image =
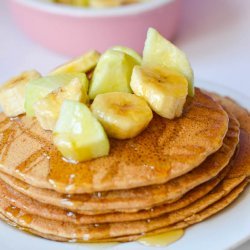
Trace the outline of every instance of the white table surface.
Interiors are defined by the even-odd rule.
[[[196,79],[203,79],[221,84],[235,90],[243,93],[248,96],[250,102],[250,7],[250,0],[183,0],[183,15],[179,33],[176,39],[176,43],[188,54],[196,75]],[[21,32],[16,27],[12,22],[5,5],[6,0],[0,0],[0,83],[24,70],[34,68],[39,70],[40,72],[45,73],[56,66],[68,59],[63,56],[54,53],[34,43]],[[249,241],[236,250],[250,250],[250,241]]]

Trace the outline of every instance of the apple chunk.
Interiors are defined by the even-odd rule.
[[[109,141],[105,132],[102,126],[99,122],[93,115],[89,109],[86,105],[75,101],[69,100],[65,100],[62,105],[61,111],[57,122],[53,132],[53,139],[54,143],[58,149],[64,157],[70,160],[79,162],[84,161],[91,160],[91,159],[108,155],[109,151]]]
[[[90,99],[94,99],[98,94],[102,94],[110,92],[124,92],[131,93],[130,82],[132,71],[134,66],[138,64],[132,57],[127,54],[120,51],[116,51],[111,49],[105,52],[101,57],[94,71],[92,79],[90,84],[89,95]]]
[[[134,50],[130,48],[122,46],[116,46],[112,48],[112,50],[119,51],[123,52],[123,53],[127,54],[133,58],[136,62],[137,64],[141,64],[142,63],[142,59],[141,55],[140,55]]]
[[[34,105],[35,115],[40,124],[43,129],[48,130],[53,130],[57,120],[60,112],[61,106],[64,100],[71,100],[78,101],[84,103],[88,103],[87,89],[88,91],[88,80],[85,75],[85,79],[74,78],[69,84],[54,91],[38,101]]]
[[[75,74],[65,74],[50,76],[48,76],[36,79],[29,82],[26,87],[25,94],[25,108],[27,116],[31,116],[31,117],[35,115],[34,107],[33,107],[35,103],[57,89],[66,85],[71,82],[74,78],[85,79],[85,74],[79,73]]]
[[[194,78],[193,71],[185,53],[182,51],[169,41],[164,38],[159,32],[152,28],[149,28],[145,45],[143,53],[143,61],[142,65],[145,66],[162,70],[169,69],[175,70],[182,74],[187,78],[189,85],[189,90],[188,92],[190,96],[194,96]]]

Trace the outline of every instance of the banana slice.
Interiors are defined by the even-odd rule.
[[[154,111],[161,116],[170,119],[181,116],[188,92],[188,82],[184,76],[174,71],[167,70],[161,71],[139,66],[135,66],[133,72],[131,80],[131,87],[134,93],[139,96],[143,97],[148,103],[152,109]]]
[[[187,57],[183,51],[182,51],[169,41],[164,38],[158,31],[152,28],[149,28],[148,31],[144,49],[143,54],[143,61],[142,65],[153,68],[165,70],[171,69],[176,71],[180,73],[186,77],[189,83],[189,95],[194,97],[194,76],[192,68]]]
[[[133,94],[127,93],[115,92],[110,93],[102,94],[97,96],[91,106],[91,110],[96,117],[101,123],[109,136],[114,138],[121,139],[126,139],[134,137],[144,130],[147,126],[151,120],[153,116],[151,109],[143,99]]]
[[[11,79],[3,85],[0,89],[0,104],[6,116],[10,117],[14,117],[21,114],[24,114],[25,112],[24,104],[25,100],[25,90],[27,83],[31,80],[36,79],[41,77],[41,76],[38,72],[34,70],[29,70],[31,71],[26,71],[15,77]]]
[[[63,74],[68,73],[85,73],[91,70],[96,66],[98,62],[100,57],[100,53],[96,51],[89,51],[89,52],[85,54],[80,57],[73,60],[61,66],[60,66],[51,72],[50,73],[49,75]]]
[[[86,77],[85,81],[79,78],[74,78],[68,85],[64,86],[49,94],[45,97],[36,102],[33,106],[34,107],[35,115],[40,124],[43,129],[48,130],[53,130],[57,121],[60,112],[61,106],[64,100],[71,100],[86,103],[88,103],[88,97],[87,93],[88,89],[88,81]]]

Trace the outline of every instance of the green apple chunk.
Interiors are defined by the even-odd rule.
[[[134,50],[130,48],[122,46],[116,46],[112,48],[112,49],[116,51],[120,51],[130,56],[134,59],[137,64],[141,64],[142,63],[142,59],[141,55],[140,55]]]
[[[133,67],[138,64],[132,57],[120,51],[116,51],[111,49],[105,52],[101,57],[94,71],[92,79],[90,84],[89,95],[90,99],[94,99],[97,95],[110,92],[124,92],[131,93],[130,83]]]
[[[143,63],[142,61],[143,66],[160,69],[170,69],[175,70],[179,72],[184,75],[187,79],[189,84],[189,91],[188,89],[189,96],[194,96],[194,78],[193,71],[190,64],[188,59],[184,52],[182,51],[169,41],[165,39],[162,35],[153,28],[149,28],[145,45],[143,53]]]
[[[71,82],[74,78],[78,78],[85,83],[86,75],[82,73],[77,73],[75,74],[64,74],[49,76],[44,77],[34,80],[31,81],[27,84],[25,92],[25,106],[26,114],[29,116],[34,116],[35,114],[34,108],[33,105],[38,101],[57,89],[66,85]]]
[[[91,160],[91,159],[108,155],[110,146],[109,145],[109,141],[105,132],[102,126],[94,116],[86,105],[75,101],[69,100],[65,100],[62,105],[61,111],[59,117],[53,132],[53,139],[54,143],[58,149],[64,157],[70,160],[79,162],[84,161]]]
[[[48,130],[53,130],[57,120],[60,112],[61,106],[64,100],[72,100],[84,103],[88,103],[88,97],[87,93],[88,85],[88,80],[86,76],[84,81],[83,79],[75,78],[68,84],[66,86],[59,88],[38,101],[34,103],[33,107],[35,112],[35,115],[40,124],[43,129]]]

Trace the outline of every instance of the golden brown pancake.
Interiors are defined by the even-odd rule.
[[[51,189],[64,193],[90,193],[98,191],[116,190],[125,189],[164,183],[188,172],[195,168],[209,156],[220,148],[228,128],[228,116],[221,106],[197,89],[195,97],[187,99],[182,118],[171,120],[165,119],[156,115],[146,130],[136,137],[129,140],[110,140],[111,150],[109,156],[77,164],[72,164],[63,160],[59,152],[51,143],[51,134],[42,130],[36,121],[25,117],[11,121],[2,114],[0,118],[0,152],[1,156],[0,170],[25,182],[35,187]]]
[[[44,203],[54,205],[84,214],[101,214],[111,212],[123,211],[127,212],[134,212],[140,209],[150,208],[154,205],[162,203],[168,203],[180,198],[184,194],[193,188],[213,178],[227,165],[233,154],[238,143],[239,131],[239,125],[236,119],[231,116],[230,115],[229,128],[223,142],[223,146],[215,153],[207,158],[199,167],[180,177],[174,179],[164,184],[145,187],[135,189],[121,190],[90,194],[70,195],[64,195],[51,190],[38,188],[29,185],[15,178],[0,172],[0,178],[8,184],[20,192],[34,199]],[[133,202],[133,206],[131,210],[131,202]]]
[[[193,214],[189,217],[188,217],[184,220],[175,224],[156,230],[147,233],[147,235],[155,235],[180,229],[184,229],[194,224],[201,222],[206,219],[210,217],[224,209],[228,206],[239,197],[240,194],[244,191],[246,187],[249,183],[247,180],[245,180],[227,195],[218,201],[201,211],[201,212]],[[108,241],[114,242],[114,241],[118,242],[122,242],[135,241],[141,237],[141,235],[131,235],[133,236],[129,236],[114,238],[108,239]],[[68,239],[64,238],[59,238],[56,240],[63,241],[68,241]],[[43,237],[48,238],[44,235],[40,237]]]
[[[245,164],[250,165],[250,157],[246,156],[249,155],[250,149],[250,115],[249,111],[243,108],[238,104],[234,101],[228,97],[222,98],[218,95],[214,93],[210,93],[210,94],[215,100],[219,102],[233,113],[240,123],[241,131],[240,136],[241,146],[240,157],[237,158],[238,162],[237,164],[241,166],[235,174],[235,176],[240,175],[244,172],[245,167]],[[249,177],[250,175],[250,169],[247,170],[249,170],[248,175]]]
[[[164,214],[149,221],[147,220],[142,220],[131,222],[113,223],[94,225],[95,224],[87,225],[77,225],[73,223],[68,223],[45,219],[39,216],[33,215],[28,215],[19,208],[11,208],[9,203],[6,198],[1,197],[0,202],[0,210],[2,214],[16,223],[31,230],[38,231],[40,236],[42,234],[69,240],[69,239],[86,240],[96,241],[113,238],[118,241],[120,239],[116,237],[130,236],[134,234],[137,238],[142,233],[149,233],[159,229],[164,230],[168,230],[173,228],[171,225],[181,222],[186,222],[188,218],[202,211],[226,196],[248,177],[248,173],[250,165],[244,164],[244,171],[240,162],[246,161],[243,159],[236,160],[243,155],[239,152],[239,153],[234,163],[232,168],[226,177],[212,192],[188,206],[173,212]],[[243,154],[247,161],[250,156],[249,154]],[[239,173],[238,169],[241,169],[241,175],[235,176],[235,173]],[[241,190],[236,192],[237,195],[242,191],[243,186],[239,186]],[[233,195],[233,200],[237,196]],[[242,150],[243,146],[239,148]],[[219,209],[222,206],[218,206]]]
[[[215,189],[208,194],[185,207],[179,209],[148,220],[141,220],[130,222],[107,223],[101,224],[77,225],[71,222],[63,222],[54,220],[50,220],[34,214],[28,214],[20,207],[12,207],[10,202],[3,194],[0,200],[0,211],[3,216],[30,231],[34,233],[47,238],[60,240],[95,241],[123,241],[134,240],[141,236],[142,233],[152,233],[168,231],[178,228],[184,228],[192,224],[200,221],[220,210],[229,204],[240,194],[247,184],[247,179],[250,173],[250,142],[249,134],[245,128],[247,125],[243,123],[247,120],[242,118],[243,125],[241,131],[241,137],[239,151],[231,169],[222,182],[217,185]]]
[[[214,177],[227,165],[233,154],[238,143],[239,133],[239,125],[236,119],[230,115],[229,128],[225,137],[221,148],[215,153],[210,156],[198,167],[183,176],[176,178],[164,184],[145,187],[135,189],[112,191],[92,194],[68,195],[64,195],[51,190],[33,187],[15,178],[0,172],[0,178],[2,179],[8,184],[22,193],[32,198],[45,203],[57,206],[86,214],[97,214],[115,211],[119,211],[134,212],[140,209],[150,208],[154,205],[162,203],[172,202],[193,188],[209,180]],[[131,209],[131,202],[133,202],[133,206]]]
[[[219,212],[225,208],[229,205],[241,194],[248,183],[247,181],[243,181],[242,183],[226,196],[200,212],[194,214],[182,221],[170,226],[149,232],[147,235],[153,235],[178,229],[182,229],[192,225],[200,222]],[[19,226],[15,223],[0,213],[0,218],[12,226],[17,227],[22,230],[44,238],[57,241],[68,242],[83,242],[83,239],[74,240],[53,235],[42,233],[30,228],[27,228]],[[122,242],[135,241],[141,237],[141,235],[131,235],[127,236],[112,238],[107,238],[102,240],[94,241],[95,242]]]
[[[250,134],[250,114],[248,110],[242,107],[237,103],[235,101],[228,97],[223,97],[223,98],[219,95],[215,93],[207,92],[206,91],[204,92],[211,96],[214,100],[218,102],[229,110],[237,119],[240,123],[241,125],[241,129]]]
[[[244,181],[245,176],[233,178],[227,178],[210,193],[192,204],[191,205],[176,211],[162,215],[158,217],[148,220],[141,220],[132,222],[112,223],[102,224],[78,225],[71,223],[62,222],[46,219],[40,216],[27,214],[20,208],[16,207],[12,207],[10,203],[3,197],[0,198],[0,212],[5,216],[22,227],[30,228],[41,233],[69,239],[74,239],[86,241],[90,240],[95,241],[102,240],[108,238],[115,238],[130,235],[136,235],[153,231],[164,228],[167,228],[172,225],[184,220],[205,209],[227,195]],[[237,168],[237,164],[233,166]]]
[[[27,196],[22,194],[11,187],[0,179],[0,188],[1,192],[0,196],[2,196],[10,202],[11,206],[20,207],[25,213],[30,214],[38,215],[51,220],[55,220],[74,223],[77,224],[81,224],[108,223],[113,222],[132,221],[149,219],[167,213],[174,211],[187,206],[201,198],[207,194],[222,181],[227,174],[230,169],[231,164],[219,173],[220,174],[211,180],[195,188],[181,198],[177,201],[169,204],[165,204],[151,208],[152,209],[138,211],[133,213],[117,212],[104,214],[92,215],[85,215],[74,213],[71,211],[65,210],[58,207],[42,203]]]
[[[244,164],[245,168],[244,172],[241,163],[249,159],[250,155],[248,154],[244,154],[244,159],[241,158],[243,154],[239,153],[232,168],[227,176],[219,186],[209,194],[195,202],[189,206],[156,218],[150,221],[141,221],[129,223],[114,223],[95,226],[77,226],[77,232],[82,235],[77,240],[82,240],[85,234],[85,239],[89,237],[94,241],[103,240],[103,238],[116,237],[112,240],[116,240],[134,239],[140,237],[134,233],[141,229],[151,232],[158,232],[158,227],[161,231],[188,226],[193,220],[193,224],[201,220],[197,218],[204,218],[221,209],[230,202],[235,199],[238,194],[242,191],[246,184],[244,180],[247,176],[250,165]],[[69,237],[70,227],[71,223],[63,223],[62,231],[67,231],[65,232],[57,232],[59,231],[54,229],[60,227],[61,224],[50,220],[45,220],[39,216],[27,215],[20,210],[15,208],[9,209],[10,203],[6,203],[6,199],[1,199],[1,201],[5,201],[5,210],[1,209],[2,213],[9,218],[22,226],[27,227],[30,223],[34,223],[31,229],[35,234],[37,230],[39,235],[50,238],[64,240],[68,240],[72,237]],[[235,173],[239,173],[238,169],[241,169],[241,175],[235,175]],[[224,202],[219,201],[222,197],[228,197],[222,201]],[[43,228],[44,225],[50,225],[49,228]],[[130,235],[122,239],[122,234],[126,235]],[[71,230],[76,229],[76,225],[73,225]],[[88,234],[95,235],[93,238]],[[218,204],[214,203],[218,201],[220,202]],[[177,225],[170,226],[175,223]],[[240,185],[243,181],[244,184]],[[239,185],[239,188],[235,188]],[[231,194],[231,190],[234,190]]]

